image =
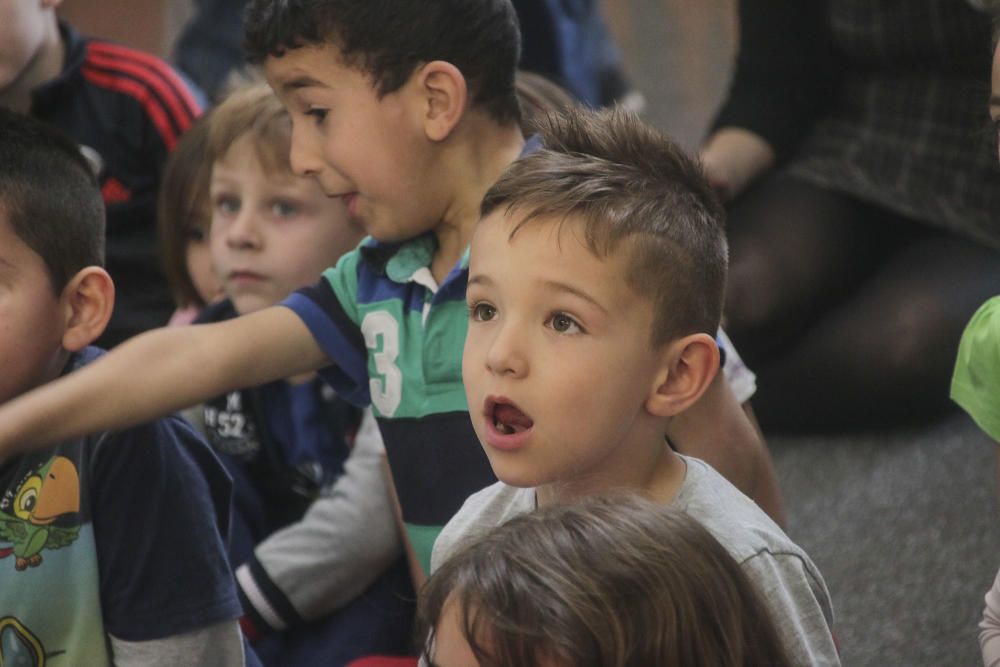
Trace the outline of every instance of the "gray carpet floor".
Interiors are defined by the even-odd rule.
[[[957,415],[928,426],[877,434],[855,434],[836,437],[769,438],[786,501],[790,535],[809,552],[825,576],[835,606],[837,635],[845,666],[967,667],[980,664],[976,631],[984,596],[1000,565],[1000,531],[993,446],[965,416]],[[617,35],[632,77],[649,102],[647,117],[690,149],[697,146],[725,88],[734,47],[733,0],[605,0],[606,13]]]
[[[980,665],[976,632],[984,595],[1000,564],[1000,535],[995,485],[993,444],[964,416],[956,416],[928,427],[887,433],[829,437],[770,438],[789,517],[788,533],[811,555],[825,576],[835,607],[837,636],[845,665],[890,666]]]

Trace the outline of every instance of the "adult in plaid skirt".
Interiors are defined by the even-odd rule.
[[[740,0],[740,49],[732,86],[701,154],[711,181],[730,202],[731,264],[725,326],[760,381],[754,405],[763,427],[782,430],[828,430],[885,425],[937,415],[948,409],[948,382],[962,328],[981,302],[1000,291],[1000,189],[997,185],[996,146],[984,120],[992,56],[990,14],[966,0]]]

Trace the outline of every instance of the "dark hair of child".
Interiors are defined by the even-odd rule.
[[[636,293],[652,300],[655,316],[652,337],[654,346],[699,331],[714,336],[721,318],[728,254],[723,222],[725,212],[697,162],[665,135],[648,126],[633,113],[620,109],[591,112],[575,106],[537,120],[544,147],[516,161],[486,194],[480,207],[483,217],[497,209],[527,213],[520,224],[511,231],[512,237],[520,226],[542,218],[580,222],[587,245],[599,257],[607,257],[623,243],[630,254],[625,280]]]
[[[557,505],[517,517],[464,548],[440,567],[422,589],[419,611],[426,651],[432,651],[433,635],[447,605],[457,604],[460,628],[481,667],[561,665],[580,667],[685,667],[702,664],[717,667],[779,667],[790,664],[765,605],[740,566],[708,531],[687,515],[636,496],[593,497],[571,505]]]
[[[177,307],[206,306],[188,272],[186,250],[189,243],[207,233],[210,225],[209,183],[213,159],[208,146],[209,118],[203,115],[181,137],[165,165],[157,201],[157,220],[162,259],[165,273]]]
[[[472,105],[482,107],[496,121],[502,124],[518,123],[519,119],[514,77],[520,54],[520,34],[516,12],[508,0],[264,0],[251,0],[247,10],[245,24],[245,46],[251,63],[261,63],[268,57],[281,57],[287,51],[306,46],[335,45],[340,51],[344,63],[369,74],[379,97],[398,91],[420,64],[437,60],[446,61],[459,69],[468,84]]]
[[[83,156],[78,145],[54,128],[26,116],[0,108],[0,220],[6,220],[17,236],[45,262],[54,291],[58,294],[78,271],[88,266],[104,266],[105,210],[100,191],[90,163]]]

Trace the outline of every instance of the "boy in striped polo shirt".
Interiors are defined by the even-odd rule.
[[[406,534],[415,554],[417,584],[428,567],[431,548],[440,530],[467,497],[495,480],[471,427],[461,379],[461,353],[468,317],[465,301],[468,248],[483,195],[517,157],[533,147],[521,134],[514,78],[519,49],[518,22],[509,0],[288,0],[254,0],[247,11],[247,38],[251,59],[263,63],[267,79],[289,111],[293,122],[291,164],[298,173],[314,176],[328,196],[342,198],[350,215],[360,220],[371,237],[326,273],[317,285],[292,295],[282,304],[223,323],[151,333],[120,350],[92,370],[0,411],[0,458],[13,449],[110,424],[129,423],[232,390],[319,369],[343,397],[373,407],[383,435]],[[680,440],[680,449],[698,454],[699,446],[716,446],[719,430],[731,429],[751,434],[733,440],[742,453],[726,447],[722,459],[741,459],[759,466],[760,444],[724,380],[712,383],[718,394],[683,431],[700,437]],[[95,406],[90,399],[95,390],[115,397]],[[56,425],[46,415],[67,416]]]

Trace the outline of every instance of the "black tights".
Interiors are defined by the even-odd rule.
[[[828,431],[893,425],[938,416],[949,408],[949,383],[961,332],[980,303],[1000,292],[1000,252],[925,226],[886,210],[787,176],[769,176],[735,203],[729,215],[731,264],[726,303],[726,328],[747,364],[758,373],[758,391],[752,403],[763,428],[788,431]]]

